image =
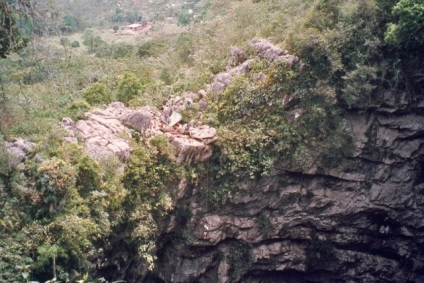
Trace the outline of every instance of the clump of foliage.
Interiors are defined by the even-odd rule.
[[[92,84],[84,91],[83,96],[83,97],[89,104],[94,105],[103,104],[107,104],[111,102],[111,92],[109,88],[103,84],[99,82],[97,82]]]
[[[66,47],[36,45],[24,50],[28,29],[34,28],[39,34],[56,32],[53,27],[39,27],[19,18],[27,9],[23,1],[15,1],[20,11],[6,1],[0,3],[0,56],[5,57],[14,51],[22,51],[0,61],[0,130],[7,136],[25,136],[39,141],[39,148],[15,169],[4,146],[0,147],[0,280],[21,282],[33,279],[48,281],[55,276],[62,281],[71,280],[74,272],[92,275],[97,272],[99,262],[107,279],[122,277],[122,248],[140,263],[135,269],[152,268],[155,260],[155,247],[161,221],[172,211],[173,194],[180,178],[186,174],[185,169],[175,163],[173,151],[167,140],[161,137],[148,141],[134,141],[134,152],[124,172],[122,162],[113,156],[97,161],[85,155],[79,147],[62,143],[56,125],[64,115],[80,120],[93,104],[109,103],[111,95],[132,106],[138,106],[153,102],[160,105],[163,96],[188,90],[197,91],[210,81],[210,77],[224,69],[229,47],[242,45],[259,35],[268,37],[302,59],[304,67],[256,62],[252,73],[235,79],[229,88],[216,96],[209,95],[208,108],[203,121],[217,128],[220,140],[214,145],[214,154],[211,159],[190,169],[189,179],[201,188],[212,208],[219,208],[247,180],[254,180],[289,167],[293,170],[306,171],[314,165],[323,170],[336,164],[341,157],[350,156],[352,148],[348,125],[343,118],[345,111],[367,111],[385,103],[386,96],[404,95],[410,97],[422,92],[422,5],[420,1],[396,0],[236,1],[218,0],[205,4],[200,18],[181,14],[180,25],[193,21],[189,31],[159,36],[139,46],[136,55],[129,44],[106,44],[93,29],[84,33],[83,43],[94,56]],[[79,30],[98,20],[78,18],[74,13],[52,11],[50,20],[65,32]],[[235,281],[250,264],[250,245],[242,243],[229,251]],[[310,262],[334,259],[331,242],[313,239],[307,252]],[[140,15],[119,9],[105,16],[114,22],[137,21]],[[189,210],[181,209],[175,212],[179,224],[183,227],[192,216]],[[265,235],[271,224],[264,214],[257,218]],[[187,117],[200,118],[195,107],[186,111]],[[257,81],[252,74],[260,72],[267,76],[265,81]],[[188,3],[184,10],[193,9],[196,16],[195,4]],[[68,1],[74,9],[81,1]],[[165,89],[162,83],[151,83],[156,79],[168,85]],[[88,276],[80,276],[75,279],[88,280]],[[212,20],[218,14],[223,21]],[[86,5],[90,9],[97,9],[96,5]]]
[[[419,0],[401,0],[393,8],[392,12],[395,22],[390,24],[385,36],[386,41],[396,45],[404,46],[410,48],[419,47],[424,44],[424,3]]]
[[[67,33],[75,32],[81,29],[81,24],[78,19],[78,18],[74,16],[69,14],[66,14],[63,16],[63,20],[61,26],[59,27],[62,32]]]
[[[124,10],[120,8],[116,8],[114,13],[111,17],[111,21],[114,23],[119,23],[126,22],[131,23],[138,22],[142,20],[142,16],[140,15],[138,11],[134,10],[130,11],[124,11]]]
[[[45,152],[42,145],[38,149],[45,159],[41,164],[36,162],[32,159],[28,159],[20,173],[15,171],[12,175],[1,176],[0,191],[3,200],[0,204],[0,234],[8,246],[1,255],[5,257],[0,266],[0,276],[7,276],[3,269],[17,272],[15,276],[19,282],[33,278],[46,281],[54,277],[63,281],[71,276],[71,268],[82,274],[93,269],[96,258],[95,254],[97,242],[111,233],[111,226],[114,221],[113,213],[125,194],[122,185],[116,184],[116,179],[108,177],[108,186],[102,176],[102,169],[96,162],[82,152],[82,148],[72,144],[64,144],[58,139],[49,139],[50,143]]]
[[[165,51],[166,46],[162,39],[157,39],[155,40],[150,40],[140,46],[138,50],[137,54],[140,58],[149,57],[153,57],[159,55],[159,53]]]
[[[191,22],[193,17],[192,13],[188,12],[182,12],[184,13],[180,13],[178,17],[178,24],[182,26],[186,26],[187,25]]]
[[[4,144],[4,142],[2,138],[0,138],[0,176],[6,176],[8,175],[10,170],[9,159],[10,159],[8,151]]]
[[[129,233],[131,239],[130,243],[138,252],[139,256],[145,260],[151,270],[153,267],[155,256],[155,241],[158,231],[158,225],[157,221],[168,214],[172,209],[172,200],[180,179],[184,174],[183,168],[176,164],[174,148],[169,143],[168,139],[164,136],[158,136],[142,143],[135,145],[129,162],[125,169],[123,180],[123,184],[129,193],[124,202],[127,213],[125,219],[127,227],[131,227]]]
[[[0,29],[0,58],[5,58],[7,54],[21,49],[27,45],[29,41],[28,36],[24,33],[22,33],[22,28],[20,30],[17,22],[20,21],[24,24],[24,23],[28,24],[30,19],[30,15],[25,13],[19,13],[19,9],[26,9],[25,4],[19,2],[14,4],[13,1],[3,1],[0,4],[0,20],[1,24]]]
[[[143,85],[139,79],[135,74],[131,73],[128,73],[123,76],[123,78],[119,81],[117,89],[117,94],[116,96],[118,100],[122,102],[127,103],[132,99],[139,95],[143,89]]]
[[[231,275],[231,279],[234,281],[238,281],[243,273],[249,266],[253,262],[252,247],[247,243],[239,241],[232,244],[231,245],[228,252],[228,260],[230,267],[229,271]]]
[[[75,41],[77,40],[71,42],[71,46],[72,48],[76,48],[80,47],[80,45],[79,41]]]
[[[112,47],[112,53],[111,57],[115,59],[120,58],[126,57],[126,56],[130,55],[133,49],[133,46],[129,44],[121,43],[113,46]]]
[[[217,154],[209,171],[215,167],[213,185],[206,193],[214,206],[224,201],[238,187],[237,182],[248,179],[256,179],[260,177],[269,175],[276,164],[283,160],[293,168],[306,171],[313,164],[323,164],[328,149],[339,150],[339,154],[350,153],[343,148],[349,147],[349,130],[340,112],[334,105],[334,100],[328,100],[322,96],[318,85],[302,83],[308,71],[301,71],[297,65],[291,66],[287,63],[272,64],[260,61],[254,69],[266,74],[267,80],[263,82],[254,79],[254,75],[237,77],[228,88],[214,102],[212,94],[210,102],[211,106],[207,116],[208,122],[216,127],[220,138],[216,145]]]
[[[83,43],[88,49],[90,53],[93,53],[97,51],[102,47],[106,45],[106,42],[102,40],[102,38],[98,35],[96,35],[95,31],[92,29],[86,29],[83,36]]]
[[[69,110],[68,116],[69,116],[74,120],[84,119],[86,113],[90,110],[90,105],[87,101],[83,99],[80,99],[75,101],[70,105]]]
[[[38,168],[36,178],[36,186],[40,199],[40,213],[50,215],[50,216],[60,211],[66,202],[66,198],[69,197],[69,192],[75,185],[75,178],[76,173],[73,167],[68,163],[61,159],[53,158],[53,159],[46,161],[43,165]]]

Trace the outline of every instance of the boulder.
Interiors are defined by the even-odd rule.
[[[131,112],[127,112],[119,116],[119,119],[124,125],[129,126],[139,131],[140,132],[142,132],[148,129],[151,125],[152,118],[152,114],[148,111],[145,109],[139,109]]]
[[[171,144],[174,145],[177,151],[177,163],[182,164],[184,163],[189,164],[206,161],[210,157],[212,156],[212,149],[209,145],[205,145],[205,144],[199,141],[186,136],[170,136]]]
[[[206,125],[202,125],[204,126],[189,129],[189,133],[192,138],[203,140],[204,139],[210,139],[215,137],[216,135],[216,129]]]
[[[35,144],[29,141],[25,140],[21,138],[15,138],[8,142],[5,142],[4,145],[7,151],[8,155],[8,165],[10,169],[14,169],[25,160],[25,158],[29,153],[33,151]]]
[[[290,65],[293,65],[295,63],[300,62],[300,60],[297,56],[289,54],[287,50],[283,50],[279,48],[266,39],[259,38],[252,40],[251,44],[254,49],[256,54],[261,57],[273,63],[276,63],[280,61],[286,62]]]

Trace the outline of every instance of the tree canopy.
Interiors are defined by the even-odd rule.
[[[400,45],[406,47],[416,47],[424,44],[424,0],[401,0],[393,7],[392,13],[396,21],[394,23],[390,23],[385,36],[386,41],[396,45]]]

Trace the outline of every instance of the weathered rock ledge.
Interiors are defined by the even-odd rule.
[[[215,129],[205,125],[180,124],[181,115],[174,110],[166,110],[162,112],[153,107],[143,107],[136,109],[125,107],[123,103],[117,102],[113,102],[104,109],[95,109],[86,114],[87,119],[75,122],[68,118],[62,119],[62,126],[70,133],[66,139],[69,142],[76,142],[81,139],[87,151],[95,158],[101,158],[113,154],[117,156],[121,161],[127,161],[130,155],[130,146],[129,139],[131,132],[135,130],[140,133],[146,138],[159,135],[166,135],[177,150],[177,163],[183,163],[202,162],[209,158],[212,154],[212,149],[210,145],[217,139]],[[171,103],[171,106],[180,110],[185,107],[183,98],[175,102]],[[166,111],[176,114],[168,115]]]

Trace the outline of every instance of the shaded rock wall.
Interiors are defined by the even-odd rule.
[[[178,201],[177,208],[191,211],[192,217],[183,223],[175,216],[164,231],[160,240],[158,271],[160,277],[166,282],[424,282],[424,113],[422,98],[393,97],[389,94],[384,105],[362,114],[352,112],[348,117],[355,139],[355,154],[350,158],[342,160],[332,168],[315,168],[307,173],[285,166],[283,161],[277,166],[271,176],[254,182],[247,182],[242,190],[218,210],[209,208],[199,188],[187,187]]]

